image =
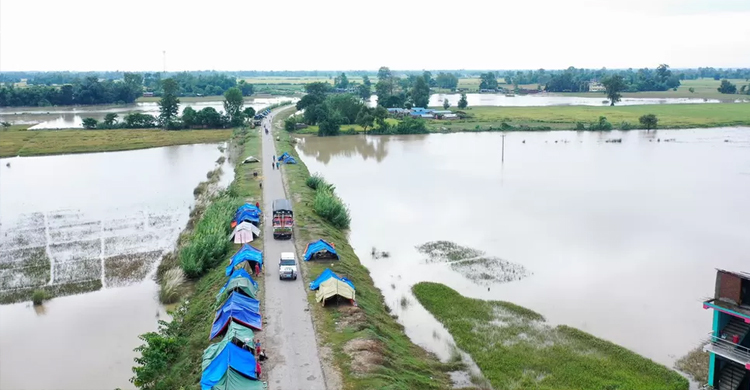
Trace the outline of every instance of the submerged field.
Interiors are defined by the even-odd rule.
[[[7,130],[0,130],[0,157],[45,155],[129,150],[176,145],[207,143],[215,143],[226,141],[231,134],[231,130],[198,130],[168,131],[156,129],[87,130],[27,130],[27,126],[14,126]]]
[[[604,389],[633,390],[647,389],[658,390],[688,390],[688,381],[677,373],[617,345],[564,325],[553,327],[545,323],[544,317],[532,311],[508,302],[479,300],[464,297],[454,290],[442,284],[424,282],[414,285],[413,291],[420,303],[446,327],[455,340],[458,347],[470,354],[495,389],[599,390]]]

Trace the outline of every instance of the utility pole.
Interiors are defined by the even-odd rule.
[[[504,132],[502,135],[502,149],[501,158],[501,162],[504,162],[504,142],[506,134]]]
[[[167,51],[163,50],[163,73],[166,73],[166,52]]]

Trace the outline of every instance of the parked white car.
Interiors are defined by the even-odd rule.
[[[297,278],[298,272],[294,253],[290,252],[282,252],[280,257],[279,266],[279,279],[289,279],[296,280]]]

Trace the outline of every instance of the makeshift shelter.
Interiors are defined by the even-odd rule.
[[[284,152],[282,155],[278,156],[278,161],[282,161],[286,158],[291,157],[291,156],[288,152]]]
[[[288,156],[284,158],[283,162],[286,164],[297,164],[297,162],[293,157],[289,156]]]
[[[233,221],[236,225],[232,227],[237,226],[243,222],[249,222],[255,225],[259,225],[260,221],[260,213],[255,210],[242,210],[237,212]]]
[[[211,330],[210,339],[213,339],[218,336],[224,334],[228,328],[229,324],[233,321],[242,325],[258,330],[262,330],[262,320],[259,308],[259,301],[240,294],[231,294],[224,303],[217,311]]]
[[[235,375],[230,378],[226,375],[231,372],[249,379],[257,379],[256,366],[256,361],[253,353],[227,341],[221,341],[216,349],[211,348],[215,346],[208,347],[204,353],[203,366],[203,371],[201,379],[201,390],[211,390],[224,379],[224,386],[231,379],[235,381],[240,378]]]
[[[229,236],[229,240],[234,240],[235,244],[252,242],[255,237],[260,237],[260,229],[256,226],[249,222],[245,222],[243,221],[236,226],[233,231]]]
[[[245,261],[252,271],[256,263],[262,268],[263,263],[261,251],[253,247],[248,244],[244,244],[240,250],[230,259],[230,264],[226,267],[225,275],[229,276],[232,272],[237,266],[242,266]]]
[[[217,305],[227,299],[228,296],[235,292],[243,294],[248,297],[253,298],[257,298],[257,288],[253,280],[240,276],[238,276],[230,280],[225,288],[224,288],[217,294],[216,299]]]
[[[210,390],[267,390],[268,388],[266,383],[259,380],[252,380],[231,369],[226,372],[219,382],[214,385]]]
[[[318,259],[339,259],[338,255],[333,245],[324,240],[320,239],[318,240],[307,244],[305,251],[304,260],[306,261]]]
[[[309,288],[312,290],[317,290],[322,283],[332,278],[339,280],[349,285],[353,289],[355,289],[354,285],[351,281],[346,278],[340,277],[332,271],[330,269],[326,268],[321,274],[320,276],[310,283]]]
[[[227,287],[233,278],[241,276],[245,278],[249,279],[256,289],[257,291],[258,287],[258,283],[253,280],[251,276],[245,269],[241,268],[233,271],[229,277],[227,281],[220,291],[221,292],[223,292]]]
[[[316,301],[320,302],[324,305],[326,300],[336,297],[347,299],[345,300],[355,301],[355,290],[348,284],[338,279],[330,278],[320,284],[318,291],[316,294]]]

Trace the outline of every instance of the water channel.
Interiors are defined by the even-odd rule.
[[[80,294],[54,298],[38,308],[28,302],[0,305],[0,389],[133,389],[129,381],[139,334],[156,330],[158,319],[168,320],[164,307],[157,300],[157,286],[152,276],[161,255],[173,247],[194,202],[193,190],[216,165],[216,161],[222,154],[215,144],[166,147],[122,152],[0,159],[0,294],[46,285],[67,288]],[[226,161],[223,167],[222,186],[232,181],[233,162]]]
[[[718,128],[712,129],[611,132],[518,132],[506,134],[504,162],[502,162],[502,133],[466,133],[401,136],[349,136],[326,138],[308,137],[301,140],[297,148],[311,172],[320,172],[332,183],[351,210],[352,222],[350,237],[353,246],[412,340],[447,359],[446,330],[411,296],[410,287],[420,281],[439,281],[470,297],[511,301],[541,313],[553,324],[567,324],[619,344],[667,366],[705,340],[711,329],[711,312],[702,309],[701,302],[714,293],[715,268],[750,271],[750,223],[750,128]],[[446,264],[427,264],[415,246],[434,240],[449,240],[526,267],[532,275],[509,283],[479,283],[454,271]],[[373,258],[372,248],[391,253],[389,258]],[[399,303],[403,296],[411,303],[404,308]]]

